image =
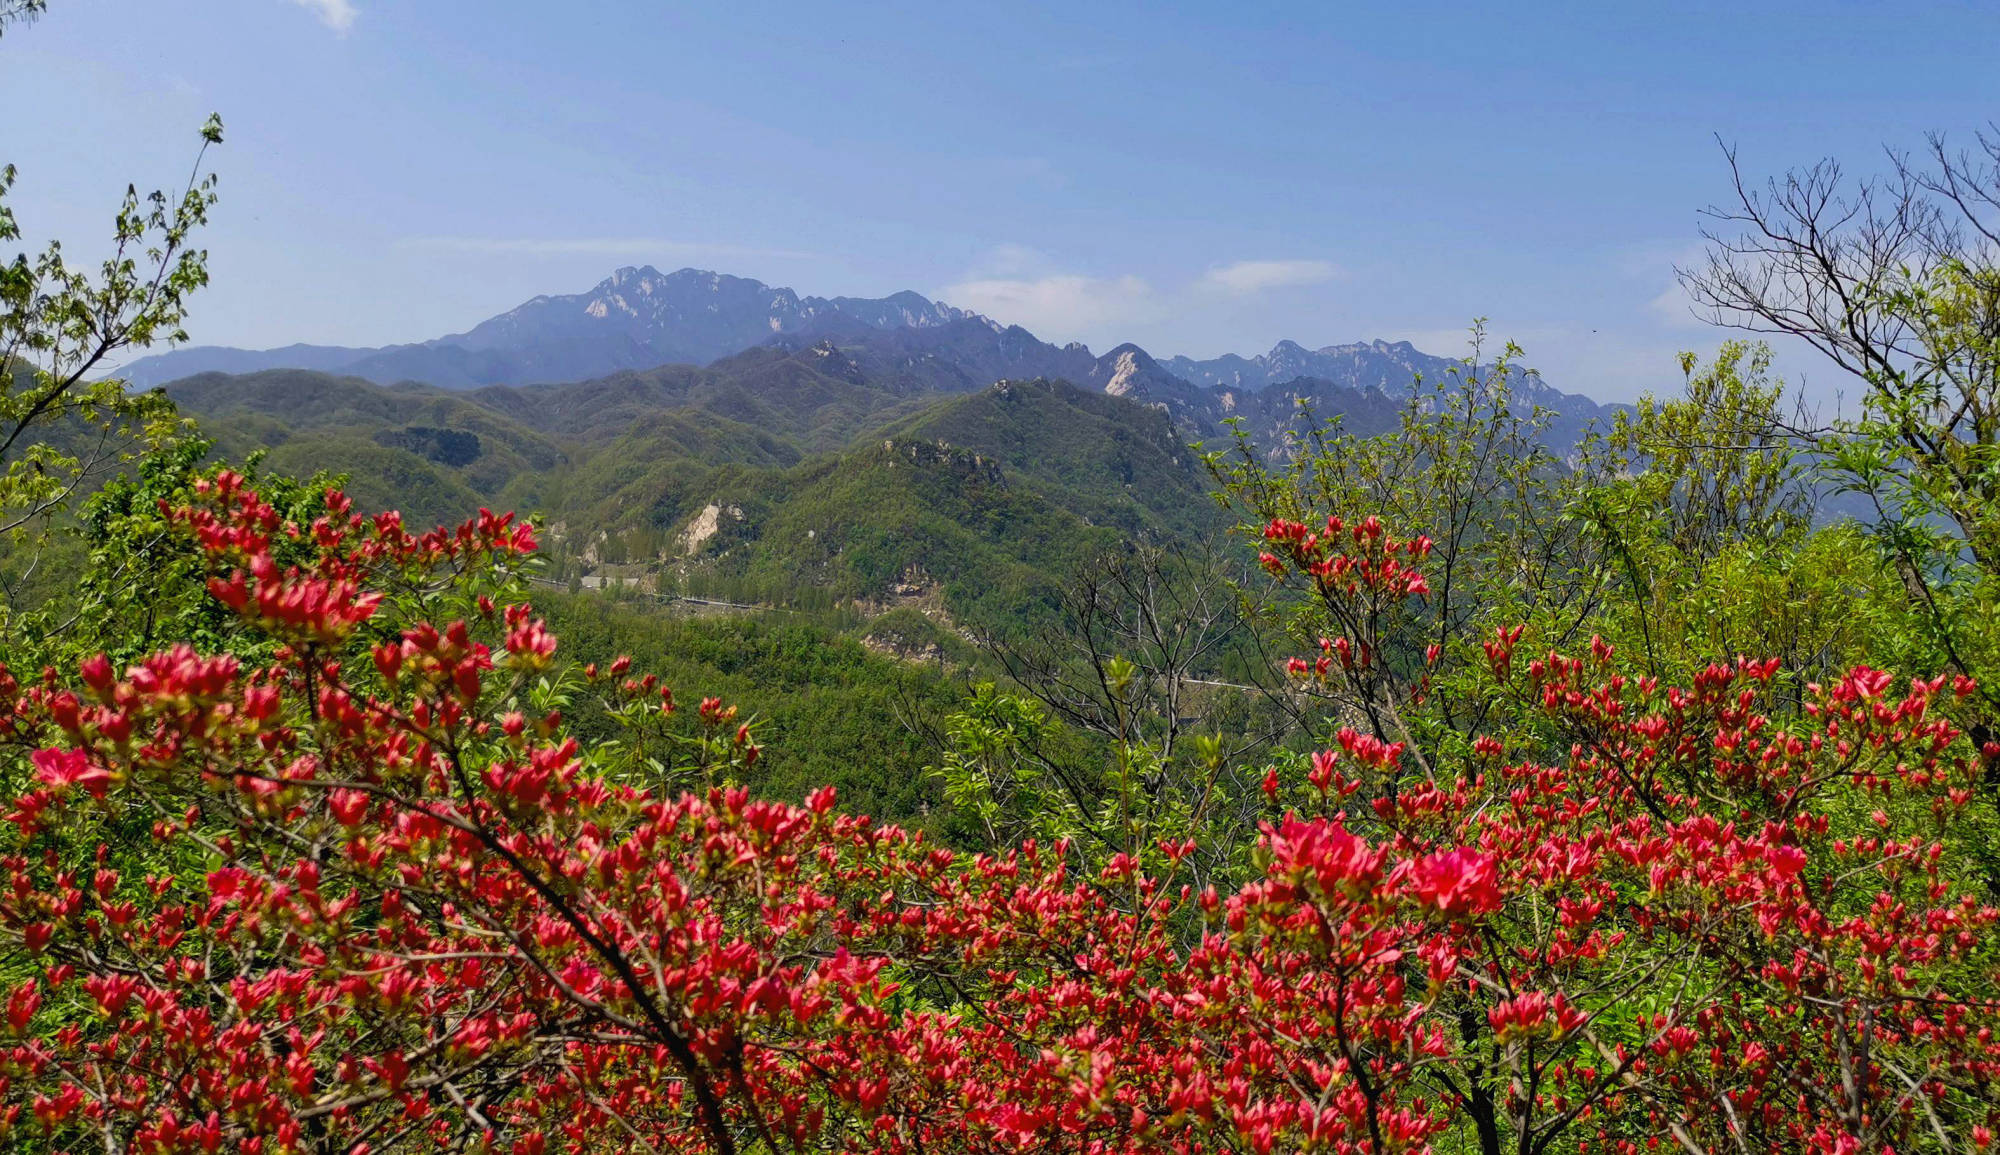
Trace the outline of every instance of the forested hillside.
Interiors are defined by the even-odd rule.
[[[1048,622],[1060,581],[1120,544],[1200,543],[1225,527],[1197,448],[1223,446],[1241,431],[1262,454],[1281,459],[1329,420],[1353,435],[1382,435],[1478,365],[1368,346],[1298,364],[1369,383],[1363,389],[1315,377],[1194,385],[1130,345],[1096,358],[1080,346],[1052,347],[1023,330],[913,304],[889,317],[849,304],[799,320],[807,336],[781,335],[702,365],[665,365],[569,383],[453,389],[281,368],[236,376],[208,372],[168,383],[165,392],[234,458],[265,448],[274,470],[346,474],[357,498],[440,521],[486,506],[535,510],[545,518],[552,582],[580,589],[618,583],[650,594],[858,616],[864,620],[909,605],[960,640],[1032,630]],[[1552,404],[1535,420],[1534,439],[1565,457],[1616,413],[1507,370],[1525,405]],[[585,299],[545,298],[530,312],[596,308],[628,282],[676,293],[712,283],[690,271],[665,277],[643,270],[619,274]],[[530,343],[547,338],[550,320],[497,326]],[[732,289],[738,308],[763,300]]]
[[[102,258],[80,267],[60,242],[0,263],[0,1149],[42,1155],[1979,1155],[2000,1135],[2000,131],[1851,178],[1831,162],[1759,183],[1726,150],[1735,201],[1711,211],[1685,299],[1714,320],[1811,350],[1859,393],[1831,417],[1801,405],[1771,346],[1713,339],[1664,367],[1673,387],[1605,406],[1547,384],[1479,322],[1461,360],[1404,341],[1159,360],[1135,343],[1051,341],[914,292],[828,298],[698,269],[622,268],[584,294],[542,295],[463,331],[415,344],[190,347],[225,133],[212,116],[179,191],[124,195]],[[1373,178],[1382,160],[1350,145],[1337,182],[1294,181],[1242,147],[1227,168],[1167,153],[1368,63],[1301,9],[1216,87],[1182,61],[1229,64],[1245,15],[1184,25],[1142,68],[1009,49],[1031,12],[934,11],[970,20],[1005,89],[870,13],[667,14],[674,35],[722,57],[710,63],[649,40],[634,84],[604,65],[618,4],[540,25],[534,68],[485,56],[505,0],[450,26],[427,5],[227,6],[232,33],[313,20],[339,44],[272,58],[314,116],[265,114],[252,135],[257,190],[284,187],[329,230],[422,198],[425,150],[450,151],[450,181],[486,152],[355,113],[453,102],[503,108],[510,182],[453,223],[564,198],[567,221],[642,185],[647,219],[703,220],[690,176],[662,159],[700,152],[724,197],[801,214],[874,193],[865,212],[812,218],[858,249],[898,213],[910,246],[1006,235],[983,219],[957,232],[916,228],[960,164],[1041,219],[1126,226],[1064,190],[1111,139],[1127,209],[1141,197],[1232,211],[1227,231],[1240,244],[1300,189]],[[952,289],[1097,332],[1154,315],[1271,311],[1282,292],[1352,275],[1328,259],[1299,255],[1198,264],[1174,284],[1083,274],[1002,245]],[[98,67],[81,37],[41,62],[49,100],[86,121],[120,104],[259,90],[255,75],[154,82]],[[637,249],[852,261],[660,238],[437,235],[384,247],[500,263]],[[920,146],[848,153],[800,91],[850,120],[917,122]],[[1454,77],[1440,118],[1467,119],[1466,76],[1501,104],[1534,96],[1524,68]],[[1521,169],[1474,157],[1476,182],[1423,155],[1425,181],[1495,201]],[[1020,122],[1062,165],[972,155],[997,140],[983,119]],[[115,35],[177,32],[190,6],[120,12]],[[0,244],[26,246],[13,168],[0,168]],[[1113,73],[1115,118],[1085,117],[1067,93]],[[394,187],[331,212],[333,167]],[[774,93],[786,131],[729,112],[747,87]],[[42,0],[0,0],[0,34],[14,47]],[[924,71],[920,100],[875,101],[884,73]],[[1190,191],[1135,180],[1133,159],[1208,182]],[[794,67],[743,70],[719,29]],[[1168,85],[1195,90],[1180,119],[1144,115]],[[1728,28],[1733,93],[1754,12]],[[1376,196],[1437,207],[1420,182],[1390,182]],[[752,187],[773,172],[801,174],[797,200]],[[1193,230],[1190,212],[1156,216],[1156,239]],[[301,238],[292,265],[351,238]]]
[[[935,588],[948,606],[990,630],[1033,619],[1052,579],[1122,541],[1198,537],[1221,526],[1196,455],[1159,411],[1057,382],[1003,383],[967,396],[899,398],[852,373],[835,376],[759,353],[704,372],[664,370],[566,386],[450,393],[412,385],[387,389],[358,380],[284,369],[237,377],[210,374],[175,383],[166,392],[233,458],[266,448],[268,467],[297,474],[321,470],[348,475],[354,495],[431,520],[451,520],[483,506],[536,509],[547,518],[555,581],[606,577],[656,594],[686,593],[791,608],[885,602],[901,587]]]

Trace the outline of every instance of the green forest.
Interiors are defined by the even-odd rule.
[[[0,1068],[0,1145],[23,1152],[1273,1152],[1984,1152],[2000,1121],[2000,133],[1890,156],[1883,170],[1742,173],[1681,280],[1715,325],[1672,367],[1680,388],[1609,406],[1545,386],[1524,350],[1471,320],[1463,354],[1382,386],[1308,377],[1252,389],[1182,379],[1138,350],[1096,358],[981,319],[899,327],[841,318],[702,362],[484,385],[471,352],[430,383],[309,367],[197,372],[139,388],[119,366],[188,341],[231,145],[215,118],[191,135],[185,184],[122,201],[104,263],[79,267],[54,243],[0,267]],[[1818,407],[1773,366],[1801,346],[1841,372],[1852,403]],[[42,4],[0,1],[0,54],[32,35]],[[27,244],[0,198],[0,248]]]

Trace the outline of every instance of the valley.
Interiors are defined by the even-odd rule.
[[[681,604],[728,603],[833,615],[867,638],[873,619],[921,596],[936,629],[962,641],[1046,624],[1054,584],[1094,557],[1137,544],[1198,541],[1228,528],[1200,456],[1241,432],[1262,452],[1279,458],[1306,428],[1329,420],[1362,438],[1392,430],[1422,388],[1444,385],[1466,365],[1384,341],[1309,350],[1288,341],[1259,357],[1161,361],[1128,344],[1099,356],[905,292],[883,300],[808,297],[719,273],[626,268],[582,295],[539,297],[462,335],[381,350],[292,347],[264,351],[188,348],[138,360],[123,370],[135,384],[158,384],[233,460],[261,450],[274,471],[344,473],[357,500],[427,522],[450,521],[482,506],[538,511],[547,527],[549,582],[573,590],[624,589]],[[1547,442],[1564,451],[1616,411],[1515,373],[1515,388],[1544,411]],[[700,363],[611,365],[686,350],[715,355]]]

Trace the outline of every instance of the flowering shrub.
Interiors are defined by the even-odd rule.
[[[1489,1150],[1979,1150],[2000,1123],[1992,908],[1959,880],[1977,764],[1939,706],[1972,688],[1855,669],[1789,721],[1762,712],[1770,663],[1715,665],[1686,689],[1621,676],[1612,648],[1526,658],[1515,630],[1488,646],[1490,689],[1570,741],[1567,758],[1518,757],[1507,732],[1480,736],[1462,765],[1406,769],[1402,745],[1349,731],[1297,782],[1267,778],[1271,809],[1251,882],[1224,893],[1180,877],[1193,844],[1162,843],[1155,869],[1122,852],[1086,871],[1063,842],[963,854],[839,809],[826,789],[795,805],[749,798],[729,777],[758,754],[751,729],[713,698],[682,720],[673,694],[625,664],[574,672],[511,579],[534,535],[507,516],[417,535],[392,514],[363,519],[336,493],[312,525],[293,524],[227,472],[168,515],[210,560],[212,597],[276,644],[267,663],[175,647],[132,664],[0,675],[0,732],[25,778],[0,841],[0,930],[8,985],[0,1046],[0,1138],[20,1150],[305,1151],[1419,1151],[1450,1141]],[[1365,527],[1328,550],[1278,526],[1272,560],[1359,599],[1421,597],[1423,546]],[[626,737],[585,750],[563,720],[570,695],[603,694]],[[280,565],[277,542],[304,549],[309,563]]]

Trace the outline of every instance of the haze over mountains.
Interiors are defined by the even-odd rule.
[[[873,328],[936,327],[974,318],[972,314],[932,302],[910,291],[879,299],[805,297],[749,279],[689,268],[665,275],[650,267],[623,267],[587,293],[537,297],[466,332],[419,343],[375,348],[301,345],[258,351],[212,346],[191,347],[135,361],[123,375],[143,388],[202,371],[247,372],[271,368],[304,368],[337,371],[385,384],[413,380],[448,388],[585,379],[621,370],[673,363],[704,364],[783,334],[796,333],[836,319]]]
[[[258,351],[212,346],[190,347],[136,360],[122,372],[135,386],[149,387],[202,372],[242,373],[277,368],[314,369],[386,384],[413,381],[448,389],[577,381],[674,364],[705,366],[760,346],[795,350],[830,341],[874,384],[902,392],[966,392],[1002,379],[1056,378],[1164,408],[1185,428],[1198,432],[1249,404],[1248,396],[1279,385],[1306,397],[1334,388],[1406,397],[1417,375],[1436,381],[1456,362],[1401,343],[1377,341],[1310,349],[1286,339],[1264,354],[1196,360],[1181,355],[1162,362],[1130,343],[1098,356],[1081,344],[1054,345],[1012,326],[905,291],[882,299],[806,296],[746,278],[687,268],[666,275],[651,267],[626,267],[585,293],[537,297],[468,331],[419,343],[375,348],[299,345]],[[1530,396],[1569,418],[1587,419],[1599,410],[1594,403],[1526,381]]]
[[[938,629],[1023,630],[1049,613],[1053,581],[1128,541],[1198,541],[1227,524],[1193,442],[1222,443],[1233,419],[1261,451],[1284,454],[1308,411],[1362,437],[1393,431],[1419,377],[1442,382],[1460,363],[1385,341],[1310,349],[1289,341],[1260,356],[1160,361],[1132,343],[1099,354],[906,292],[880,299],[810,297],[718,272],[624,268],[583,295],[537,297],[462,334],[386,348],[183,349],[138,361],[126,369],[135,385],[161,385],[231,460],[262,451],[279,474],[339,473],[363,506],[401,509],[417,523],[451,522],[484,505],[545,514],[549,571],[563,581],[628,584],[663,597],[702,596],[775,607],[843,607],[905,639]],[[1552,413],[1543,437],[1560,452],[1612,411],[1521,374],[1514,389]]]

